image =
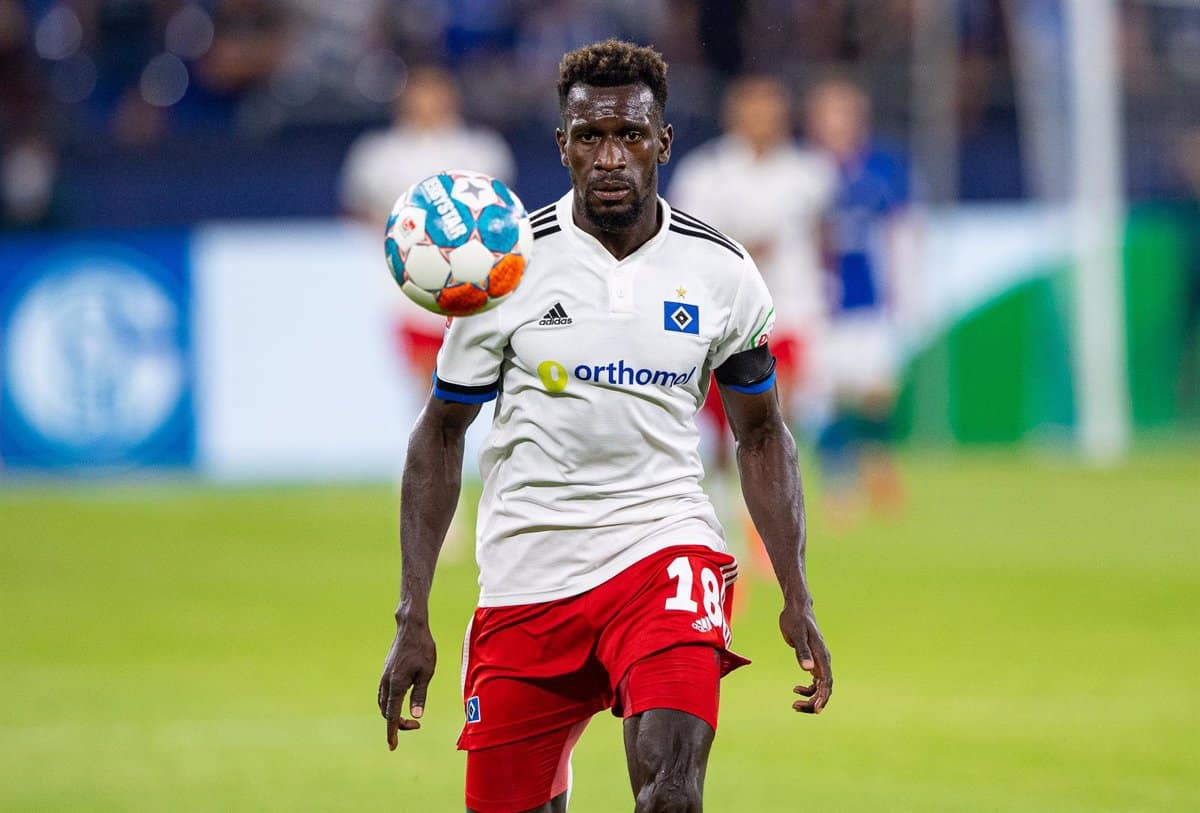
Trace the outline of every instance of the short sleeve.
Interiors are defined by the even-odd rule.
[[[462,403],[482,403],[494,399],[498,394],[500,382],[500,371],[508,338],[501,330],[497,309],[475,316],[454,318],[446,333],[438,355],[434,383],[434,394],[438,399]]]
[[[747,257],[741,268],[741,277],[723,334],[714,345],[710,357],[712,369],[718,369],[738,353],[766,346],[775,319],[775,313],[771,297],[761,275],[752,260]],[[747,393],[768,390],[773,383],[773,373],[762,381],[752,383],[747,387],[738,387]]]

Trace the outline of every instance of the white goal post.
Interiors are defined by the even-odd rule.
[[[1120,94],[1120,80],[1116,63],[1118,0],[1065,0],[1065,26],[1069,70],[1071,182],[1073,237],[1073,363],[1079,443],[1086,458],[1098,463],[1112,462],[1126,453],[1130,438],[1130,405],[1125,342],[1125,309],[1122,250],[1125,221]]]

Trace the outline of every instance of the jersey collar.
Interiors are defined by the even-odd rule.
[[[573,238],[587,247],[590,252],[604,259],[611,265],[618,265],[634,261],[651,251],[666,238],[672,219],[672,211],[666,200],[660,196],[655,197],[662,213],[662,221],[659,228],[654,235],[641,246],[622,260],[617,260],[596,238],[579,227],[575,222],[573,216],[573,190],[569,190],[566,194],[558,200],[556,207],[556,214],[558,222],[565,225],[565,229]]]

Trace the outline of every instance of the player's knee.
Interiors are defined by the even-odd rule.
[[[636,813],[695,813],[701,810],[702,796],[698,778],[668,774],[657,776],[644,786],[637,795],[636,804]]]

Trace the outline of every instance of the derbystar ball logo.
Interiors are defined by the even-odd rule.
[[[439,177],[435,176],[422,182],[421,187],[442,219],[442,227],[449,239],[455,240],[467,234],[468,230],[462,218],[442,184]]]
[[[565,391],[571,376],[580,381],[601,385],[618,386],[659,386],[669,388],[685,386],[693,381],[696,375],[697,366],[685,371],[674,371],[632,366],[622,359],[612,362],[597,364],[579,364],[568,374],[566,367],[556,361],[548,360],[539,364],[537,370],[540,379],[547,391],[555,393]]]

